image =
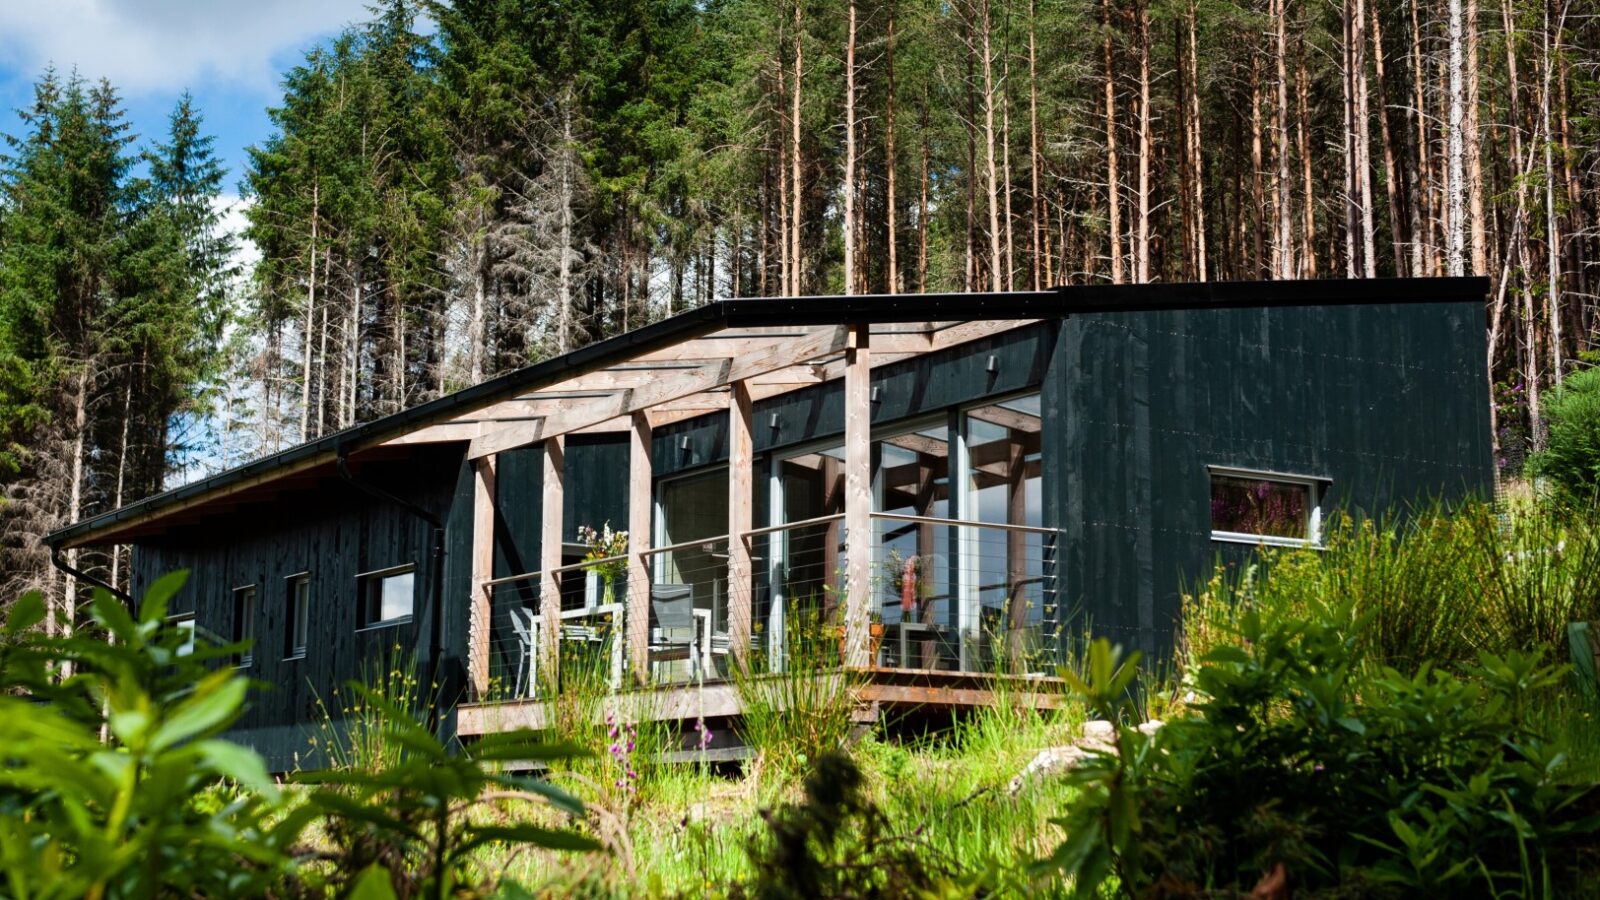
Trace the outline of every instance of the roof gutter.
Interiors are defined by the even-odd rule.
[[[349,446],[340,444],[336,452],[336,467],[341,478],[354,488],[380,501],[398,506],[413,516],[426,522],[432,530],[432,550],[429,606],[430,610],[429,648],[427,670],[432,696],[428,709],[427,727],[430,732],[437,735],[442,717],[441,710],[446,694],[441,668],[442,664],[444,565],[446,553],[446,532],[444,519],[421,505],[356,478],[348,466]]]
[[[130,594],[69,564],[64,558],[62,548],[57,544],[50,544],[51,562],[54,567],[71,577],[98,590],[103,590],[122,601],[131,612],[137,612],[137,603]]]

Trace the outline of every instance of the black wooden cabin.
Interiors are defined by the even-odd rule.
[[[442,683],[448,726],[468,735],[512,723],[542,724],[541,707],[577,645],[617,684],[689,685],[722,714],[738,715],[724,677],[741,658],[777,669],[807,623],[836,623],[841,660],[868,669],[883,703],[970,702],[976,678],[1045,672],[1085,628],[1164,659],[1175,641],[1181,587],[1264,544],[1315,546],[1321,520],[1335,509],[1361,514],[1492,490],[1482,278],[1079,287],[1024,293],[724,300],[63,528],[46,537],[53,548],[132,544],[132,596],[173,568],[192,572],[172,611],[204,633],[253,641],[247,670],[267,686],[241,724],[241,734],[284,770],[301,762],[319,699],[401,650]],[[583,563],[578,526],[630,529],[629,551],[601,566]]]

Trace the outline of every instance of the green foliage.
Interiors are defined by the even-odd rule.
[[[812,898],[922,898],[944,896],[973,896],[978,880],[969,878],[964,883],[921,838],[921,829],[910,835],[896,834],[885,815],[864,796],[864,777],[859,767],[843,752],[829,752],[820,757],[805,781],[803,800],[763,814],[769,831],[752,842],[749,850],[755,874],[748,885],[735,886],[729,896],[777,900],[808,900]]]
[[[583,805],[572,796],[542,780],[501,771],[500,767],[571,758],[586,752],[572,745],[544,743],[536,733],[522,729],[484,737],[462,753],[454,752],[418,722],[415,713],[357,681],[346,688],[381,725],[389,752],[377,755],[373,767],[349,767],[297,774],[293,781],[318,787],[309,796],[309,804],[322,811],[339,860],[328,876],[351,891],[366,890],[379,897],[375,871],[386,872],[395,896],[446,897],[479,881],[471,867],[477,850],[489,844],[515,844],[562,850],[593,850],[600,845],[566,828],[531,823],[479,824],[469,814],[483,804],[486,791],[510,792],[523,799],[541,800],[573,819],[583,816]]]
[[[1541,664],[1541,653],[1485,654],[1461,677],[1422,664],[1412,673],[1362,661],[1357,650],[1365,622],[1346,601],[1304,610],[1248,609],[1239,615],[1231,637],[1201,654],[1187,676],[1192,710],[1150,736],[1120,725],[1116,748],[1073,776],[1083,791],[1060,823],[1068,835],[1047,865],[1073,876],[1079,894],[1092,895],[1113,872],[1127,897],[1191,895],[1207,890],[1245,893],[1262,881],[1283,880],[1299,896],[1413,896],[1422,891],[1462,894],[1548,893],[1573,886],[1581,848],[1591,847],[1600,823],[1593,784],[1568,782],[1566,760],[1534,714],[1535,700],[1563,679],[1562,669]],[[1127,688],[1113,653],[1102,645],[1091,652],[1090,676],[1075,686],[1088,703],[1108,715]]]
[[[580,802],[541,780],[504,773],[508,765],[530,766],[580,753],[571,746],[546,744],[524,730],[481,740],[466,752],[447,746],[420,724],[416,710],[357,683],[349,688],[365,708],[366,726],[382,729],[385,754],[344,754],[345,766],[298,776],[315,789],[279,788],[256,753],[222,737],[246,707],[250,683],[230,664],[240,647],[189,646],[193,633],[167,623],[168,604],[185,580],[181,572],[156,581],[133,615],[103,590],[88,604],[92,623],[60,638],[44,633],[45,606],[36,593],[17,600],[0,632],[0,812],[0,894],[36,898],[327,896],[330,892],[365,897],[444,896],[487,880],[469,865],[486,845],[586,851],[597,845],[563,824],[585,812]],[[481,815],[490,788],[503,794],[495,816]],[[316,853],[308,844],[321,831],[333,847]]]
[[[1347,601],[1351,617],[1364,623],[1354,634],[1356,655],[1410,672],[1427,662],[1440,666],[1471,665],[1483,651],[1500,654],[1534,648],[1565,656],[1568,622],[1600,618],[1600,519],[1557,504],[1517,505],[1501,510],[1475,501],[1450,509],[1438,505],[1414,510],[1408,517],[1357,521],[1340,515],[1328,524],[1322,549],[1262,549],[1252,563],[1233,573],[1220,569],[1206,585],[1183,601],[1184,648],[1180,666],[1204,655],[1211,647],[1234,640],[1239,618],[1251,610],[1293,610],[1309,615]]]
[[[180,652],[186,634],[163,623],[167,604],[184,580],[179,574],[156,582],[133,617],[107,593],[97,592],[89,608],[94,625],[66,638],[45,637],[38,628],[45,611],[39,595],[27,595],[14,604],[0,638],[0,762],[0,862],[7,894],[20,897],[249,896],[283,888],[293,880],[291,846],[315,811],[280,794],[256,753],[219,738],[244,708],[248,682],[232,668],[207,665],[228,657],[230,648]]]
[[[1600,496],[1600,367],[1591,367],[1571,373],[1548,397],[1546,411],[1547,434],[1544,448],[1529,459],[1529,473],[1538,478],[1547,479],[1558,493],[1574,501],[1592,503]]]
[[[792,783],[827,754],[841,749],[849,737],[861,674],[841,664],[839,628],[824,621],[822,613],[796,606],[787,615],[786,649],[782,661],[755,659],[747,670],[736,669],[732,677],[741,702],[740,736],[759,756],[773,787]]]

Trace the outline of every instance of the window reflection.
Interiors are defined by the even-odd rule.
[[[998,528],[969,530],[964,551],[965,568],[974,575],[969,594],[977,604],[976,638],[985,651],[980,658],[985,668],[1004,662],[1007,669],[1030,669],[1041,644],[1041,627],[1044,619],[1045,551],[1042,533]],[[968,510],[964,518],[1000,525],[1036,527],[1042,526],[1042,461],[1040,397],[1034,394],[970,410],[965,417]]]
[[[1306,540],[1310,539],[1310,512],[1313,505],[1311,484],[1216,474],[1211,476],[1211,526],[1213,532]]]

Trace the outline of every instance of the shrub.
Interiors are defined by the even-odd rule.
[[[1102,716],[1117,718],[1116,751],[1102,754],[1072,776],[1083,790],[1060,823],[1068,835],[1046,866],[1073,876],[1079,894],[1092,895],[1114,873],[1125,896],[1236,895],[1258,887],[1308,896],[1494,895],[1572,892],[1594,867],[1592,836],[1600,827],[1593,785],[1566,783],[1565,761],[1534,720],[1532,699],[1554,687],[1563,672],[1539,664],[1539,654],[1484,655],[1465,679],[1422,665],[1413,673],[1359,663],[1356,651],[1361,622],[1346,603],[1302,611],[1246,610],[1239,615],[1232,640],[1201,654],[1188,679],[1193,711],[1148,736],[1127,724],[1123,715],[1132,668],[1103,640],[1091,647],[1087,677],[1075,687]]]
[[[182,574],[159,579],[147,594],[135,618],[106,592],[96,592],[88,608],[93,622],[66,638],[48,638],[37,627],[46,614],[39,594],[26,595],[13,604],[0,634],[0,799],[0,871],[5,895],[35,897],[254,896],[285,889],[294,879],[290,848],[314,811],[288,802],[269,778],[263,762],[254,752],[219,738],[244,708],[248,682],[226,663],[235,648],[198,648],[191,656],[180,652],[188,637],[164,621],[167,603],[184,581]]]
[[[1178,662],[1182,668],[1218,644],[1234,641],[1239,617],[1252,609],[1309,612],[1330,609],[1347,599],[1352,619],[1363,622],[1353,649],[1357,656],[1411,672],[1425,663],[1448,666],[1472,664],[1483,651],[1501,654],[1518,649],[1537,648],[1563,655],[1568,622],[1600,618],[1600,521],[1555,502],[1517,507],[1502,512],[1476,500],[1452,509],[1431,505],[1404,517],[1357,521],[1338,515],[1329,523],[1322,549],[1262,549],[1242,571],[1218,570],[1199,591],[1183,599],[1184,642]]]
[[[1546,409],[1547,431],[1545,448],[1529,459],[1529,472],[1537,477],[1547,479],[1556,490],[1570,499],[1593,502],[1600,493],[1600,366],[1571,373],[1549,396]]]
[[[13,604],[0,631],[0,880],[0,895],[36,898],[275,897],[350,895],[376,899],[398,896],[453,896],[473,880],[469,862],[476,848],[492,843],[559,849],[589,849],[594,843],[569,830],[520,821],[482,825],[468,819],[492,787],[568,817],[583,814],[578,802],[541,781],[513,777],[499,771],[510,760],[528,764],[576,753],[571,747],[543,745],[525,730],[489,738],[463,753],[447,747],[419,723],[419,713],[357,683],[349,686],[363,717],[361,742],[333,749],[343,767],[301,776],[317,790],[280,789],[254,751],[222,737],[245,708],[250,684],[231,664],[243,646],[189,645],[192,634],[165,622],[167,605],[186,580],[181,571],[157,580],[133,614],[105,591],[96,591],[88,608],[92,620],[69,637],[49,637],[39,627],[47,612],[39,594],[26,595]],[[335,839],[331,853],[312,848],[306,835],[314,822]]]

